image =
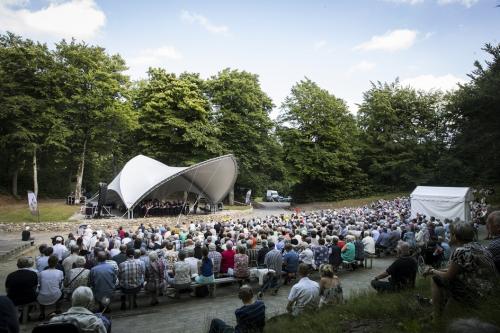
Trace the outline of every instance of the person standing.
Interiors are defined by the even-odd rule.
[[[283,259],[281,252],[275,248],[274,242],[270,241],[269,240],[268,244],[270,251],[266,254],[264,262],[268,269],[273,270],[275,273],[269,273],[266,282],[262,286],[258,294],[258,299],[262,298],[265,292],[269,289],[273,289],[273,295],[276,295],[278,291],[280,286],[279,284],[281,276]]]

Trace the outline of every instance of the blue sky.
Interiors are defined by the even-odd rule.
[[[475,59],[483,60],[485,54],[479,49],[487,42],[500,43],[500,8],[496,8],[500,0],[366,0],[332,1],[220,1],[76,0],[0,0],[0,32],[9,30],[30,38],[49,43],[72,37],[105,47],[111,53],[119,53],[125,58],[130,68],[128,72],[133,79],[145,77],[148,66],[160,66],[177,73],[185,71],[198,72],[204,77],[208,77],[227,67],[250,71],[259,75],[263,88],[278,108],[295,83],[306,76],[347,102],[353,112],[357,109],[355,104],[362,102],[362,93],[370,88],[370,81],[393,81],[397,76],[404,83],[420,89],[453,89],[457,82],[465,81]]]

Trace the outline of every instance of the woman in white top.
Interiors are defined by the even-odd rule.
[[[61,313],[60,308],[61,304],[60,300],[62,295],[62,284],[64,279],[64,275],[62,271],[55,268],[58,262],[58,257],[55,255],[51,255],[48,260],[48,268],[44,270],[40,273],[40,287],[38,296],[37,300],[40,305],[40,316],[39,320],[45,320],[45,308],[46,306],[55,304],[56,308],[56,313]]]

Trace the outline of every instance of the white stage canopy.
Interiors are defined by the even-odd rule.
[[[120,172],[108,186],[107,197],[107,202],[121,201],[127,209],[132,209],[143,200],[153,198],[165,198],[170,194],[182,191],[192,192],[204,197],[212,203],[217,203],[223,200],[228,193],[233,187],[237,177],[238,170],[236,161],[233,155],[225,155],[202,162],[189,167],[174,167],[168,166],[158,161],[143,155],[138,155],[128,161]]]
[[[460,218],[461,220],[469,222],[471,218],[470,213],[470,203],[473,199],[473,197],[471,189],[467,187],[441,187],[417,186],[410,196],[411,202],[411,217],[415,218],[417,213],[425,215],[429,218],[431,216],[442,220],[446,218],[451,219]]]

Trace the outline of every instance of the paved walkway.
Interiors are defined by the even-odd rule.
[[[138,296],[138,309],[130,311],[119,311],[119,300],[114,300],[111,306],[113,310],[111,315],[114,332],[146,332],[150,333],[161,332],[183,332],[202,333],[207,332],[212,318],[219,318],[233,325],[235,324],[234,310],[241,306],[241,301],[237,298],[238,284],[233,284],[225,286],[218,286],[216,298],[196,298],[185,294],[178,300],[174,300],[167,297],[160,297],[160,305],[155,307],[149,306],[149,297],[145,295]],[[393,258],[373,259],[373,269],[360,268],[353,272],[343,272],[339,275],[343,284],[344,296],[348,298],[357,293],[369,289],[369,282],[392,262]],[[292,286],[282,286],[277,296],[265,295],[266,313],[268,318],[284,313],[287,301],[287,296]],[[22,327],[21,332],[31,332],[35,322],[31,322]],[[316,272],[312,278],[318,282],[319,278]],[[259,287],[253,282],[254,291]]]

